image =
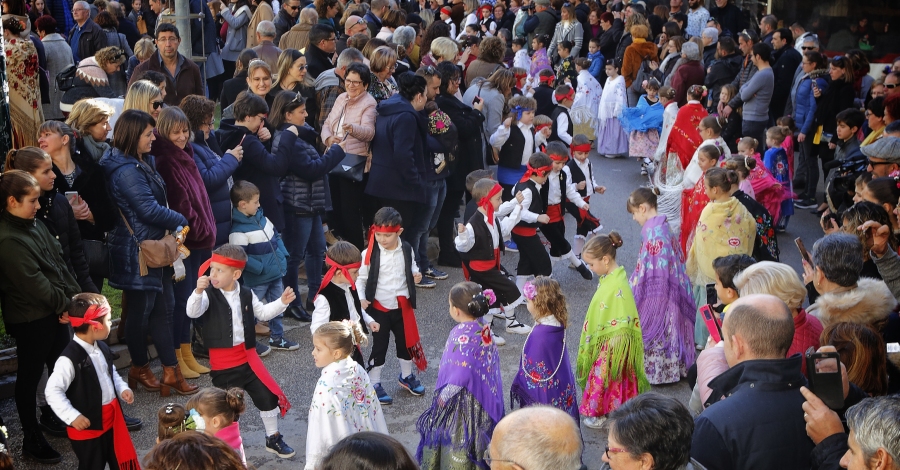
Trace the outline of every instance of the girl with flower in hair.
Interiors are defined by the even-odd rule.
[[[359,323],[351,320],[326,322],[313,333],[313,354],[316,367],[322,368],[321,376],[316,385],[308,417],[308,431],[306,443],[306,470],[316,469],[320,459],[332,446],[345,437],[358,432],[373,431],[388,434],[382,408],[375,391],[364,368],[351,357],[353,351],[368,341]]]
[[[527,282],[524,287],[524,295],[527,300],[527,307],[536,322],[524,345],[518,373],[515,378],[510,391],[510,399],[511,407],[523,407],[539,404],[549,405],[560,409],[570,414],[577,423],[579,419],[577,391],[566,344],[566,330],[568,319],[566,299],[557,281],[545,276],[538,276],[532,281]]]
[[[480,286],[472,282],[461,282],[452,287],[449,296],[449,314],[458,323],[451,331],[442,356],[432,404],[418,419],[417,428],[421,437],[416,456],[423,470],[451,469],[466,470],[488,467],[484,457],[496,425],[504,415],[503,389],[498,349],[492,340],[490,322],[483,319],[496,299],[490,289],[482,291]]]

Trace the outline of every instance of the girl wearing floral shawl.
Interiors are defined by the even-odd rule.
[[[600,100],[602,93],[602,88],[599,82],[590,74],[589,69],[591,63],[589,59],[583,58],[579,58],[575,60],[576,69],[578,74],[575,98],[570,112],[574,125],[574,134],[584,134],[591,140],[595,139],[594,127],[596,126],[596,118]]]
[[[674,124],[666,142],[666,148],[665,153],[668,158],[672,158],[673,154],[678,158],[682,169],[686,169],[693,154],[700,145],[702,141],[698,128],[700,121],[708,115],[706,110],[700,101],[704,90],[701,86],[695,85],[688,89],[688,103],[679,109]]]
[[[539,75],[542,70],[548,69],[552,71],[552,67],[549,60],[546,47],[550,39],[547,35],[535,35],[532,41],[532,47],[535,52],[532,56],[529,74],[533,83],[539,83]]]
[[[320,326],[313,335],[314,350],[313,355],[317,367],[323,367],[322,373],[314,391],[308,417],[308,430],[306,444],[306,470],[314,470],[320,459],[332,446],[345,437],[360,431],[373,431],[388,434],[381,406],[374,389],[364,368],[350,357],[359,344],[365,344],[366,338],[358,323],[345,320],[340,322],[333,321]]]
[[[684,258],[678,244],[678,239],[670,230],[665,216],[657,214],[657,190],[644,187],[634,190],[627,202],[627,209],[641,226],[642,244],[637,264],[630,279],[637,307],[642,323],[646,374],[650,384],[676,383],[687,374],[687,370],[694,361],[695,350],[693,340],[696,307],[692,294],[691,286],[684,268]]]
[[[589,306],[582,332],[576,364],[576,377],[578,385],[584,390],[580,410],[584,425],[593,428],[601,427],[608,413],[616,409],[629,399],[648,390],[650,386],[644,372],[644,349],[640,321],[634,298],[624,268],[616,263],[616,249],[622,245],[622,238],[613,230],[609,235],[599,235],[588,241],[582,254],[582,259],[599,278],[598,287]]]
[[[491,337],[490,322],[481,320],[496,300],[492,290],[482,291],[480,285],[470,282],[455,284],[449,295],[450,315],[459,324],[450,332],[441,361],[432,404],[418,419],[417,428],[421,436],[416,455],[422,469],[463,470],[488,469],[484,457],[495,426],[504,415],[503,389],[498,350]]]

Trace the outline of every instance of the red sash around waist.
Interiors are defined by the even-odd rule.
[[[120,470],[139,470],[140,466],[137,455],[128,431],[118,399],[114,399],[108,404],[102,406],[102,430],[78,430],[70,426],[65,429],[70,440],[82,441],[98,438],[111,429],[113,430],[113,441],[114,451]]]
[[[210,348],[209,352],[211,369],[215,371],[221,371],[242,365],[247,363],[255,374],[266,387],[270,391],[278,397],[278,404],[282,418],[290,408],[291,405],[286,396],[277,383],[271,376],[259,357],[255,348],[246,349],[245,342],[231,348]]]
[[[490,260],[472,260],[468,262],[470,268],[473,270],[482,272],[500,268],[500,252],[499,248],[494,248],[494,258]]]
[[[535,236],[537,231],[536,227],[515,226],[512,230],[512,234],[513,233],[517,235],[526,237]]]
[[[558,222],[563,220],[563,215],[562,204],[554,204],[552,205],[548,205],[546,213],[549,217],[550,221],[548,222],[553,223]]]
[[[419,333],[414,311],[407,297],[403,296],[397,296],[398,305],[402,313],[404,327],[406,347],[412,360],[420,371],[425,371],[427,367],[427,359],[420,341]],[[372,307],[381,312],[387,312],[390,310],[385,307],[376,300],[372,301]]]

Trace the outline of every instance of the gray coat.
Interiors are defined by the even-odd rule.
[[[228,24],[227,34],[224,48],[221,53],[223,60],[232,61],[236,61],[241,51],[245,50],[247,42],[248,26],[252,15],[248,6],[243,6],[234,13],[229,9],[223,9],[221,13],[223,17]]]
[[[64,92],[57,88],[55,79],[58,73],[68,66],[74,64],[71,48],[64,38],[59,33],[55,33],[45,36],[41,41],[44,46],[47,62],[47,69],[49,73],[50,89],[50,103],[42,105],[45,119],[62,119],[63,115],[59,105]]]
[[[117,47],[125,51],[126,57],[130,57],[134,55],[132,50],[128,43],[127,39],[123,33],[119,33],[115,28],[104,28],[103,30],[107,38],[107,45]]]

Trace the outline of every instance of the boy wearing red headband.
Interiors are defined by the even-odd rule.
[[[575,91],[574,88],[568,85],[560,85],[555,92],[555,96],[557,104],[550,116],[552,120],[552,130],[547,142],[561,141],[567,146],[571,145],[573,133],[573,121],[569,113],[574,100]]]
[[[538,75],[538,86],[534,89],[533,96],[537,105],[535,113],[549,116],[553,112],[555,105],[553,101],[554,90],[554,86],[556,79],[552,70],[548,68],[540,71]]]
[[[256,339],[254,327],[256,320],[266,321],[284,312],[296,296],[290,287],[285,288],[279,300],[263,304],[250,289],[237,283],[247,263],[247,256],[242,247],[230,244],[225,244],[213,251],[212,258],[201,266],[197,287],[188,299],[187,314],[191,319],[204,316],[203,341],[209,349],[212,385],[224,389],[238,387],[245,390],[259,410],[266,433],[266,450],[282,458],[290,458],[296,453],[284,441],[278,430],[278,414],[284,415],[291,406],[285,395],[266,369],[256,351]],[[207,269],[211,270],[209,276],[204,275]]]
[[[579,194],[585,202],[589,203],[592,193],[603,194],[607,188],[596,183],[589,158],[591,143],[587,136],[578,133],[574,138],[570,149],[573,157],[568,162],[563,170],[567,175],[570,182],[575,185]],[[599,232],[602,227],[598,219],[591,214],[589,210],[582,209],[570,201],[566,205],[567,211],[575,218],[577,226],[576,233],[574,237],[573,250],[576,256],[580,258],[582,250],[587,239]]]
[[[571,246],[566,239],[563,204],[567,201],[574,204],[579,210],[589,211],[589,206],[578,193],[575,185],[571,182],[567,173],[563,171],[569,158],[569,150],[563,142],[557,141],[547,144],[547,153],[552,161],[552,169],[549,174],[547,185],[547,207],[546,212],[549,217],[549,223],[541,227],[541,231],[550,243],[550,256],[565,259],[587,280],[592,279],[591,271],[574,253]]]
[[[451,17],[452,11],[449,6],[443,6],[439,11],[441,20],[449,26],[450,30],[450,38],[455,39],[457,36],[457,28],[456,24]]]
[[[492,310],[496,308],[501,312],[498,316],[506,320],[507,330],[512,333],[520,333],[524,326],[515,319],[515,308],[525,301],[518,287],[501,271],[500,260],[503,238],[509,236],[513,228],[520,220],[522,207],[516,199],[501,204],[501,186],[488,177],[475,182],[471,192],[478,209],[468,220],[466,224],[458,224],[458,234],[455,240],[456,247],[470,280],[481,285],[485,289],[491,289],[495,292],[497,299],[496,305],[491,305]],[[506,344],[502,338],[494,337],[498,345]],[[509,215],[501,220],[497,216]]]
[[[59,357],[48,380],[45,391],[47,402],[59,418],[68,425],[67,431],[73,450],[77,457],[79,470],[102,469],[108,464],[111,470],[126,469],[139,469],[139,461],[127,429],[119,398],[132,405],[134,398],[133,393],[116,371],[110,349],[103,341],[109,336],[111,323],[109,304],[104,296],[92,293],[84,293],[73,296],[68,310],[70,323],[74,327],[75,335]]]
[[[370,328],[374,333],[380,329],[380,325],[362,308],[359,296],[355,286],[362,260],[359,249],[351,243],[344,241],[338,241],[327,250],[325,259],[329,268],[323,279],[319,292],[314,297],[314,309],[310,326],[313,335],[319,327],[331,321],[340,321],[347,320],[359,323],[364,333],[368,334]],[[351,354],[352,359],[365,368],[366,363],[358,346]]]
[[[367,366],[370,380],[381,403],[387,405],[392,404],[392,399],[381,386],[381,375],[391,336],[393,334],[401,370],[398,380],[400,386],[416,396],[421,396],[426,390],[412,372],[413,362],[420,371],[426,370],[427,362],[421,343],[414,311],[416,307],[416,293],[415,284],[420,281],[422,276],[416,263],[412,246],[399,238],[403,231],[401,214],[393,207],[383,207],[375,214],[367,249],[362,252],[363,262],[355,283],[356,291],[365,294],[360,300],[361,305],[377,323],[378,328],[373,327],[373,346]]]

